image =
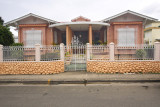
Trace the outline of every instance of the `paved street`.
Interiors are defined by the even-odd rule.
[[[0,85],[0,106],[3,107],[159,107],[160,105],[160,83],[110,83],[106,84],[99,84],[79,85],[74,84],[70,85],[69,84],[65,85],[21,85],[17,84],[5,85]]]

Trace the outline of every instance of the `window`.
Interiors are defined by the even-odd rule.
[[[33,45],[38,44],[42,45],[42,40],[41,42],[42,35],[42,31],[40,30],[27,30],[26,33],[26,46],[35,46]]]
[[[119,29],[118,30],[118,42],[117,40],[118,46],[135,46],[135,29],[133,28],[121,28]]]
[[[58,32],[54,31],[54,43],[57,44],[57,33]]]

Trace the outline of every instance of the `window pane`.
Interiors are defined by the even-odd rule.
[[[27,30],[26,33],[26,46],[34,46],[36,44],[40,44],[41,46],[41,32],[43,31],[39,30]]]
[[[118,29],[118,46],[125,46],[126,44],[126,29],[120,28],[122,29]]]
[[[128,28],[127,31],[127,46],[135,46],[135,29],[133,28]]]
[[[119,29],[118,30],[118,42],[117,40],[118,46],[135,46],[135,29],[133,28],[121,28]]]

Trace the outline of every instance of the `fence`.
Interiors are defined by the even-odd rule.
[[[44,46],[40,47],[40,45],[35,45],[35,47],[29,48],[31,47],[19,46],[2,46],[1,44],[0,49],[0,61],[49,61],[60,60],[60,48],[59,44],[58,46]]]
[[[59,45],[57,46],[46,46],[40,47],[40,61],[47,61],[60,60],[60,46]]]
[[[109,46],[107,45],[93,45],[88,48],[90,51],[90,60],[109,60]]]
[[[4,46],[3,49],[3,61],[35,61],[35,49],[34,48],[30,48],[21,46]]]
[[[120,60],[125,61],[123,60],[130,61],[137,60],[141,61],[154,60],[160,61],[160,43],[158,42],[156,43],[154,44],[156,45],[139,44],[140,45],[130,46],[122,46],[114,45],[114,43],[110,43],[109,45],[93,45],[87,44],[87,60],[93,61],[91,60],[99,61],[97,60],[108,61],[106,60],[113,61],[122,61]]]
[[[114,53],[115,57],[115,60],[154,60],[154,47],[153,45],[139,44],[140,45],[126,47],[118,46],[115,45],[115,55]]]
[[[4,46],[0,45],[0,59],[1,63],[3,61],[53,61],[58,60],[67,61],[70,59],[71,61],[71,57],[70,57],[67,57],[72,55],[72,60],[76,58],[77,59],[76,61],[80,60],[78,59],[83,59],[83,60],[87,59],[87,61],[91,60],[100,61],[98,60],[105,61],[116,61],[130,60],[128,61],[138,60],[142,61],[151,60],[160,61],[160,43],[158,42],[157,42],[153,45],[155,46],[145,45],[144,44],[133,46],[129,46],[125,47],[114,45],[114,43],[110,43],[109,45],[90,45],[88,42],[86,46],[83,46],[67,47],[62,44],[55,46],[44,46],[40,47],[40,45],[35,45],[35,47],[29,48],[30,47],[20,46]]]

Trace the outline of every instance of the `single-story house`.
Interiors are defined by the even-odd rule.
[[[97,44],[99,43],[108,44],[112,42],[119,46],[134,46],[137,44],[143,44],[144,40],[144,26],[148,24],[157,21],[157,19],[144,15],[128,10],[123,12],[107,18],[103,20],[99,21],[92,21],[89,19],[82,16],[77,17],[71,20],[71,22],[59,22],[30,13],[26,15],[16,19],[10,21],[4,24],[11,26],[17,27],[18,31],[18,41],[26,46],[33,46],[38,43],[38,44],[43,45],[48,45],[64,43],[66,45],[70,45],[72,42],[72,38],[74,37],[78,38],[80,43],[83,44],[89,43],[92,44]]]

